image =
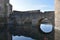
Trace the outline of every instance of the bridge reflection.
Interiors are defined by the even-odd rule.
[[[10,34],[13,34],[11,36],[14,35],[14,36],[21,36],[22,35],[22,36],[31,37],[32,39],[37,39],[37,40],[44,40],[43,38],[44,38],[44,36],[46,35],[49,40],[54,40],[54,31],[52,31],[51,33],[48,34],[45,34],[41,30],[39,30],[40,29],[40,24],[44,22],[44,24],[47,23],[42,19],[38,21],[38,23],[36,25],[32,25],[32,22],[26,22],[24,24],[19,24],[15,22],[13,24],[12,22],[7,23],[8,29],[7,29],[7,32],[9,32]],[[41,22],[43,20],[43,22]],[[3,28],[3,27],[2,27]],[[5,27],[4,27],[5,28]],[[4,29],[3,30],[4,30]],[[52,35],[53,35],[53,36]]]
[[[12,40],[36,40],[31,38],[30,37],[20,36],[19,36],[12,36]]]
[[[21,37],[22,34],[21,35],[18,35],[18,33],[17,34],[15,34],[15,36],[12,37],[13,40],[15,39],[15,40],[20,40],[25,37]],[[39,36],[42,37],[42,40],[44,35],[44,34],[39,34],[35,31],[35,33],[34,33],[36,35],[30,36],[30,37],[35,37],[36,36],[36,37],[39,37]],[[28,37],[26,37],[26,40],[29,39],[29,35],[31,35],[28,33],[25,34],[23,33],[24,35],[23,36],[27,36],[28,35]],[[47,35],[48,38],[51,38],[52,35],[50,34],[50,37],[49,37],[49,34]],[[30,40],[34,40],[30,38]],[[19,39],[16,39],[16,38],[19,38]],[[47,25],[50,26],[50,25]],[[32,32],[33,30],[31,31]],[[26,34],[28,34],[26,35]],[[38,36],[38,35],[40,35]],[[14,38],[14,37],[16,37]],[[34,30],[35,30],[35,29]],[[22,30],[23,31],[23,30]],[[27,31],[28,32],[28,31]],[[20,34],[20,33],[19,33]],[[17,35],[18,35],[18,36]],[[16,36],[17,36],[17,37]],[[36,38],[35,38],[36,39]],[[41,38],[40,39],[41,39]]]

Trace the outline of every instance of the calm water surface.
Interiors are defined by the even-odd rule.
[[[12,40],[35,40],[31,38],[30,37],[18,36],[12,36]],[[44,26],[47,25],[48,28],[48,26],[52,26],[52,25],[43,24],[40,26]],[[45,31],[49,32],[47,30],[51,31],[52,30],[48,30],[53,28],[49,27],[50,28],[46,30],[45,28]],[[41,28],[44,29],[44,28],[45,27]]]
[[[33,39],[28,37],[20,36],[12,36],[12,40],[35,40]]]

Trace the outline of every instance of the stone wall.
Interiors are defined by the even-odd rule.
[[[31,20],[32,24],[37,24],[38,20],[43,19],[41,18],[46,18],[50,21],[51,21],[52,24],[54,24],[54,11],[52,11],[40,12],[39,10],[35,10],[35,12],[33,11],[27,11],[23,12],[17,11],[13,11],[13,14],[12,12],[11,17],[16,17],[16,21],[21,24],[21,23],[25,23],[24,22],[29,20],[30,22]]]

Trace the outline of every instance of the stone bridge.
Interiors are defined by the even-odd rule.
[[[10,21],[14,21],[14,19],[15,17],[15,21],[19,24],[24,24],[24,22],[29,21],[33,22],[31,23],[33,24],[37,24],[37,23],[40,19],[44,18],[48,19],[54,26],[54,18],[55,14],[54,16],[54,11],[48,11],[42,12],[39,10],[34,10],[30,11],[23,11],[25,12],[19,11],[12,11],[14,12],[10,15],[10,19],[13,19],[13,20]]]
[[[8,27],[9,25],[9,32],[15,36],[18,35],[19,36],[23,35],[24,36],[30,37],[34,39],[41,40],[45,40],[43,38],[44,34],[40,31],[42,30],[39,30],[39,25],[42,23],[46,23],[48,20],[49,22],[48,23],[51,23],[54,27],[54,11],[50,11],[42,12],[39,10],[36,10],[32,11],[24,11],[26,12],[18,11],[13,11],[12,15],[11,13],[10,16],[9,22],[10,20]],[[46,34],[49,40],[54,40],[54,38],[52,37],[55,37],[51,35],[54,35],[54,30],[52,33],[48,34]],[[43,22],[42,21],[43,19]],[[14,25],[11,25],[12,24]]]
[[[0,40],[12,40],[12,35],[17,36],[15,35],[21,36],[21,35],[33,38],[34,39],[40,40],[44,40],[44,35],[46,35],[48,39],[49,40],[54,40],[54,37],[53,39],[54,35],[54,31],[48,34],[45,34],[42,32],[41,31],[39,28],[40,24],[43,23],[47,23],[45,22],[49,21],[48,24],[50,22],[54,27],[54,11],[50,11],[42,12],[39,10],[35,10],[33,11],[27,11],[23,12],[19,11],[13,11],[12,15],[11,13],[9,19],[8,20],[8,24],[5,23],[4,25],[4,23],[0,24],[1,28],[0,26]],[[53,35],[53,36],[52,36],[52,35]]]

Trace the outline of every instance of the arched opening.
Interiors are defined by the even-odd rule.
[[[40,32],[41,31],[44,33],[48,33],[52,32],[53,28],[53,25],[51,21],[49,20],[47,19],[49,18],[43,18],[38,21],[39,28],[38,26]]]

